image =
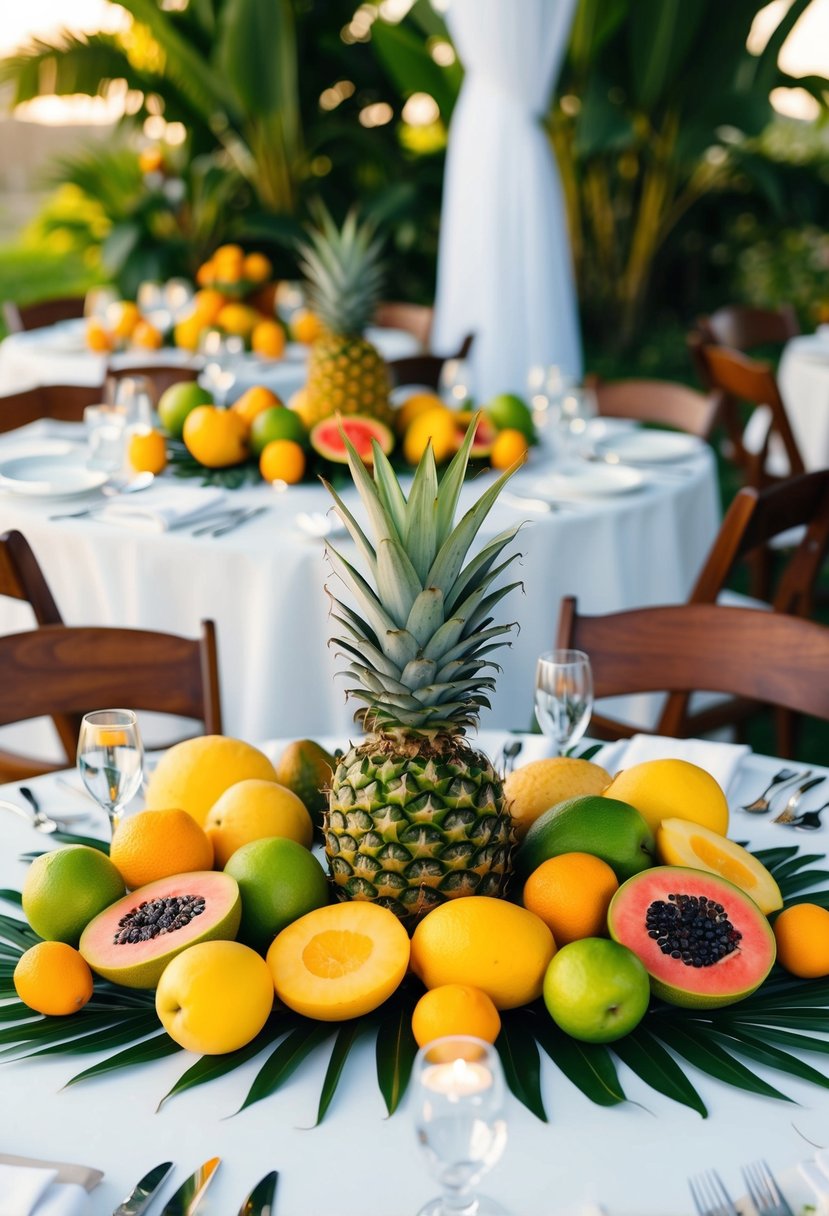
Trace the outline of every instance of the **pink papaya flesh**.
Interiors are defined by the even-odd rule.
[[[189,946],[202,941],[235,939],[241,921],[241,899],[238,884],[231,876],[220,872],[199,871],[161,879],[137,889],[99,913],[83,930],[78,949],[91,969],[102,977],[122,986],[137,988],[154,988],[170,960]]]
[[[695,1008],[712,1008],[732,1004],[750,995],[763,983],[776,959],[776,939],[767,919],[750,897],[726,880],[712,874],[683,867],[655,866],[626,880],[612,898],[608,913],[608,927],[612,938],[632,950],[648,970],[653,993],[671,1004]]]
[[[391,429],[378,420],[366,415],[331,416],[316,424],[310,432],[310,442],[315,451],[324,458],[335,463],[347,463],[347,456],[344,435],[348,438],[362,460],[370,463],[373,459],[372,440],[376,440],[384,454],[389,455],[394,445],[394,437]]]

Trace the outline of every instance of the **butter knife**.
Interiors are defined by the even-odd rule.
[[[142,1177],[130,1193],[126,1196],[115,1210],[112,1216],[138,1216],[145,1211],[149,1203],[173,1167],[173,1162],[164,1162],[155,1167]]]
[[[160,1216],[193,1216],[214,1174],[220,1163],[221,1158],[215,1157],[208,1160],[188,1178],[184,1182],[174,1194],[162,1210]]]
[[[272,1171],[261,1179],[247,1197],[239,1211],[238,1216],[274,1216],[274,1207],[278,1175],[278,1171]]]

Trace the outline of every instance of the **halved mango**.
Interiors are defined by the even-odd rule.
[[[354,1018],[373,1010],[389,997],[399,985],[408,969],[410,950],[408,935],[395,915],[384,907],[363,901],[355,901],[319,908],[298,919],[277,935],[267,954],[277,996],[289,1008],[305,1016],[322,1021],[336,1021]]]
[[[706,871],[726,879],[751,897],[766,916],[784,906],[780,889],[769,871],[745,848],[723,836],[690,820],[671,818],[662,821],[657,832],[657,847],[660,859],[665,864]]]

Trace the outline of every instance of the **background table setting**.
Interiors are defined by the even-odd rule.
[[[783,351],[778,372],[779,383],[791,424],[807,470],[824,469],[829,463],[829,325],[820,325],[815,333],[802,335],[790,340]]]
[[[105,496],[102,475],[86,469],[81,426],[41,421],[0,437],[0,525],[21,530],[29,541],[68,623],[113,624],[195,635],[203,618],[216,621],[225,729],[242,737],[298,731],[347,732],[352,718],[343,698],[329,694],[339,664],[326,644],[330,631],[324,535],[337,524],[327,492],[317,485],[249,485],[228,492],[175,479],[167,472],[137,494]],[[542,443],[496,505],[481,534],[488,539],[510,525],[525,522],[520,539],[524,592],[511,595],[510,614],[522,624],[509,655],[486,725],[513,729],[528,723],[531,707],[526,696],[536,655],[550,643],[559,596],[573,592],[590,612],[684,599],[719,524],[719,507],[714,458],[708,446],[687,435],[632,428],[615,420],[595,419],[588,432],[590,460],[575,455],[558,465]],[[38,456],[71,463],[78,493],[65,498],[67,472],[53,486],[15,482],[16,460]],[[5,632],[28,627],[27,608],[6,600],[0,607],[0,624]],[[495,474],[483,471],[465,485],[461,501],[464,510]],[[329,538],[348,555],[353,542],[335,531]]]
[[[77,1213],[107,1216],[143,1173],[162,1161],[174,1159],[177,1167],[159,1194],[159,1206],[207,1156],[223,1160],[200,1208],[200,1216],[225,1216],[236,1211],[255,1182],[272,1169],[280,1171],[276,1212],[283,1216],[335,1210],[343,1216],[403,1216],[416,1210],[435,1189],[416,1146],[411,1094],[389,1119],[374,1076],[373,1053],[367,1044],[353,1052],[326,1119],[314,1128],[325,1063],[314,1056],[274,1094],[234,1116],[258,1068],[252,1060],[220,1079],[158,1105],[182,1071],[180,1059],[165,1059],[64,1088],[68,1080],[99,1057],[37,1059],[3,1064],[3,1145],[5,1152],[79,1162],[104,1170],[104,1178]],[[739,1166],[765,1157],[779,1178],[795,1213],[815,1198],[796,1167],[828,1143],[829,1099],[825,1090],[755,1064],[751,1071],[784,1092],[796,1105],[734,1089],[690,1068],[689,1074],[708,1108],[708,1119],[648,1089],[627,1067],[619,1070],[628,1102],[609,1109],[593,1104],[547,1061],[542,1066],[541,1089],[549,1123],[534,1117],[511,1096],[506,1099],[506,1150],[480,1187],[516,1216],[575,1216],[601,1211],[611,1216],[679,1216],[692,1210],[687,1179],[705,1168],[717,1168],[734,1196],[744,1193]],[[609,770],[668,755],[703,763],[725,783],[731,812],[731,835],[759,848],[803,843],[804,835],[772,821],[772,815],[751,815],[740,809],[767,788],[782,764],[728,744],[641,738],[607,746],[594,758]],[[45,808],[67,814],[78,832],[107,835],[105,823],[81,796],[77,773],[33,779],[27,785]],[[46,842],[20,815],[0,814],[0,885],[19,889],[25,871],[19,855]],[[521,763],[550,753],[546,738],[482,732],[479,742],[492,755],[518,740]],[[805,836],[810,852],[823,853],[829,840],[829,824]],[[277,757],[286,741],[278,738],[262,746],[271,759]],[[5,786],[0,796],[23,806],[18,786]],[[818,787],[802,803],[811,807],[826,800]],[[370,1160],[371,1185],[354,1173]],[[777,812],[787,793],[782,788],[772,809]],[[343,740],[338,736],[320,741],[331,748]]]

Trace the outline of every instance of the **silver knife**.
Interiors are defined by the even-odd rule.
[[[218,537],[226,534],[269,510],[268,506],[262,506],[250,509],[238,514],[235,518],[213,529],[209,534],[213,537]]]
[[[130,1193],[126,1196],[115,1210],[112,1216],[138,1216],[145,1211],[149,1203],[173,1167],[173,1162],[164,1162],[155,1167],[142,1177]]]
[[[238,1216],[274,1216],[274,1207],[278,1175],[278,1171],[272,1171],[261,1179],[247,1197],[239,1211]]]
[[[215,1157],[208,1160],[188,1178],[184,1182],[174,1194],[162,1210],[161,1216],[193,1216],[214,1174],[220,1163],[221,1158]]]

